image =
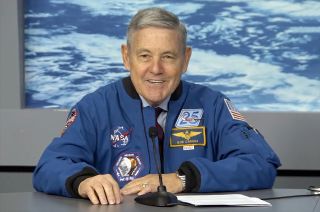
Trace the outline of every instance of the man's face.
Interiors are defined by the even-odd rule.
[[[122,46],[122,55],[125,67],[130,71],[131,79],[138,93],[146,99],[150,105],[155,106],[159,105],[162,101],[172,94],[179,84],[182,73],[186,72],[191,53],[191,48],[184,49],[181,39],[181,35],[175,30],[163,28],[149,27],[137,31],[133,33],[132,39],[129,47],[125,45]]]

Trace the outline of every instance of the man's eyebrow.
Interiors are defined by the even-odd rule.
[[[167,54],[177,55],[178,54],[174,51],[166,51],[162,53],[162,55]]]
[[[151,51],[145,48],[140,48],[142,49],[137,49],[136,52],[137,54],[144,53],[151,53]],[[174,51],[168,50],[169,51],[162,52],[161,55],[165,55],[168,54],[176,56],[178,53]]]
[[[138,54],[143,52],[147,52],[150,53],[151,51],[147,49],[143,48],[139,49],[136,51]]]

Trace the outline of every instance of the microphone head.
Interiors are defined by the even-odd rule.
[[[150,127],[149,130],[149,137],[154,138],[158,136],[158,129],[155,127]]]

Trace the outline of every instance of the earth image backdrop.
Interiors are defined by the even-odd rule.
[[[26,108],[55,108],[68,109],[88,93],[128,75],[122,64],[120,45],[126,42],[126,28],[131,17],[140,9],[153,6],[164,8],[177,14],[186,25],[188,30],[188,44],[194,48],[188,71],[182,79],[208,86],[215,90],[219,90],[229,97],[241,111],[320,111],[320,1],[296,0],[198,0],[189,1],[175,0],[143,0],[135,1],[119,0],[113,1],[97,0],[24,0],[25,80]]]

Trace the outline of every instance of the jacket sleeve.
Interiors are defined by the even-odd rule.
[[[96,147],[96,137],[94,123],[94,115],[88,110],[88,106],[82,103],[75,106],[70,112],[64,131],[61,136],[54,139],[48,146],[43,153],[39,161],[33,174],[33,185],[36,190],[46,193],[67,196],[77,196],[75,192],[74,183],[79,185],[79,179],[85,179],[86,177],[98,174],[97,170],[92,166],[94,159],[94,154]]]
[[[252,128],[243,118],[241,114],[236,111],[230,100],[223,96],[221,96],[216,103],[214,115],[212,129],[206,129],[210,133],[207,137],[212,144],[215,157],[213,160],[206,158],[193,158],[184,164],[184,169],[190,167],[197,170],[195,173],[197,181],[192,183],[194,187],[188,190],[195,192],[231,191],[235,191],[253,189],[262,189],[272,187],[276,174],[276,169],[280,166],[280,162],[277,156],[267,143],[263,137],[257,130]]]

